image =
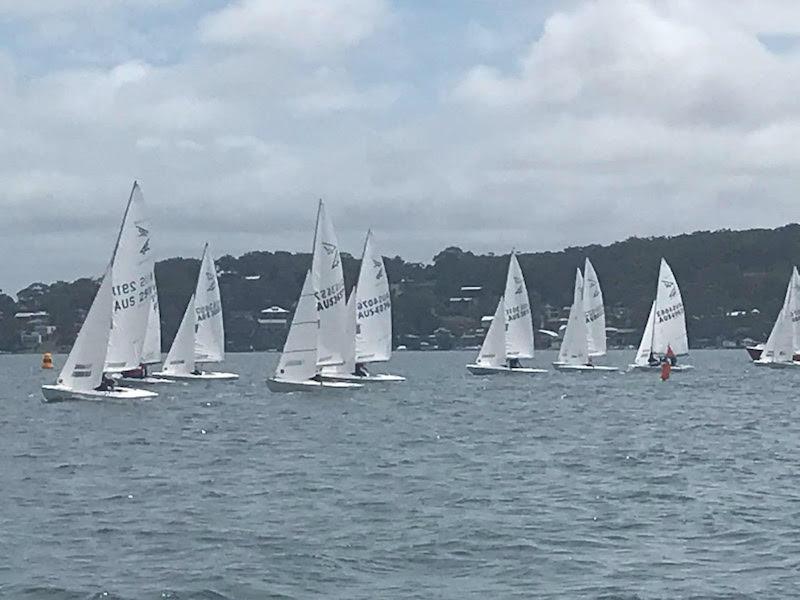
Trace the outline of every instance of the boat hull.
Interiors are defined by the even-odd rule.
[[[406,381],[406,378],[398,375],[386,374],[372,374],[365,376],[359,376],[354,374],[324,373],[321,374],[323,381],[332,382],[340,381],[354,383],[382,383],[401,382]]]
[[[166,379],[173,381],[202,381],[235,380],[239,378],[239,375],[234,373],[204,371],[203,373],[197,374],[190,373],[186,374],[163,372],[157,372],[153,373],[154,377]]]
[[[496,367],[474,364],[469,364],[465,366],[469,372],[474,375],[490,375],[501,374],[524,375],[534,375],[547,373],[548,371],[544,369],[540,369],[523,367],[513,369],[506,366],[500,366]]]
[[[554,362],[553,365],[555,369],[561,372],[615,372],[619,371],[619,367],[600,365],[573,365]]]
[[[175,381],[161,377],[155,377],[151,376],[139,378],[133,377],[123,377],[119,378],[115,378],[115,381],[125,386],[143,386],[167,384],[175,383]]]
[[[344,381],[319,381],[315,380],[297,381],[291,381],[272,378],[267,379],[267,386],[270,391],[274,393],[313,392],[335,390],[339,391],[359,389],[363,387],[361,384]]]
[[[764,348],[764,344],[759,344],[755,346],[748,346],[745,348],[748,354],[752,361],[758,361],[761,357]],[[795,353],[793,357],[793,361],[800,362],[800,353]]]
[[[628,367],[629,371],[636,372],[651,372],[660,371],[661,365],[656,365],[652,366],[648,365],[642,365],[630,364]],[[671,367],[671,373],[690,371],[695,369],[693,365],[676,365]]]
[[[752,362],[754,365],[760,367],[765,367],[775,369],[788,369],[800,367],[800,362],[795,361],[789,362],[784,362],[768,361],[759,359]]]
[[[113,390],[106,391],[90,390],[75,390],[59,385],[42,385],[42,391],[44,402],[87,401],[120,400],[139,400],[155,398],[158,394],[150,391],[123,387],[118,387]]]

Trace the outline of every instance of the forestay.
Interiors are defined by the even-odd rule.
[[[575,283],[573,302],[570,311],[567,325],[562,343],[559,352],[558,362],[570,365],[585,365],[588,361],[588,351],[587,330],[583,300],[583,279],[579,269],[577,269]]]
[[[659,275],[655,306],[654,325],[652,351],[660,355],[666,355],[669,348],[678,356],[688,354],[689,349],[684,310],[681,293],[673,273],[666,261],[662,258]]]
[[[346,311],[344,279],[338,242],[332,223],[325,210],[324,203],[320,201],[318,211],[314,243],[312,265],[312,282],[316,300],[316,307],[319,317],[319,327],[317,347],[317,364],[321,366],[342,364],[344,360],[344,346],[347,342],[344,337],[347,316]]]
[[[97,388],[101,383],[111,327],[112,311],[112,280],[111,267],[109,266],[104,275],[98,290],[74,344],[58,377],[57,384],[62,385],[72,390],[87,391]]]
[[[476,364],[483,366],[500,367],[506,366],[506,351],[504,313],[505,309],[503,296],[498,303],[497,308],[476,360]]]
[[[188,375],[195,369],[194,354],[194,341],[196,320],[195,303],[195,298],[193,294],[190,298],[177,332],[163,366],[163,372],[168,374],[183,375]]]
[[[533,326],[528,294],[524,278],[515,253],[511,252],[504,294],[505,316],[506,329],[505,334],[506,354],[507,358],[532,358],[534,354],[534,347]]]
[[[374,247],[372,232],[368,231],[365,242],[357,287],[356,361],[363,363],[384,362],[390,360],[392,345],[392,321],[390,289],[383,259]]]
[[[154,268],[150,242],[150,225],[145,215],[144,200],[138,184],[134,183],[122,223],[113,256],[112,269],[113,319],[106,360],[106,371],[117,372],[136,368],[140,365],[151,304],[151,297],[155,289]]]
[[[289,381],[306,381],[317,375],[317,348],[318,326],[317,300],[313,289],[311,272],[307,271],[300,297],[297,304],[283,350],[279,360],[275,375],[277,379]]]
[[[586,320],[589,356],[604,356],[607,350],[606,333],[606,322],[603,297],[599,280],[591,262],[587,257],[585,261],[583,293],[583,306]]]
[[[194,362],[220,362],[224,360],[224,328],[219,285],[214,261],[209,249],[209,244],[204,247],[195,294],[196,331],[194,338]]]

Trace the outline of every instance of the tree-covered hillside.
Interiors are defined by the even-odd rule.
[[[795,224],[772,230],[698,232],[673,237],[633,238],[606,246],[574,247],[559,252],[521,253],[519,257],[531,297],[537,327],[557,328],[563,307],[571,302],[574,273],[588,255],[602,282],[610,326],[640,330],[652,301],[660,257],[668,259],[682,288],[692,345],[765,338],[781,302],[792,265],[800,259],[800,226]],[[451,344],[474,343],[481,315],[491,314],[503,287],[508,254],[477,255],[451,246],[435,256],[429,264],[405,262],[401,257],[386,258],[387,272],[392,285],[396,342],[417,337],[452,335]],[[262,310],[274,305],[292,310],[311,259],[308,254],[256,251],[238,257],[224,256],[217,261],[229,347],[241,350],[275,347],[281,341],[264,333],[258,319]],[[0,348],[5,350],[63,348],[71,344],[98,283],[88,278],[69,283],[35,284],[18,293],[18,300],[0,295]],[[199,264],[195,259],[171,258],[157,264],[156,275],[161,306],[164,348],[168,349],[195,281]],[[359,260],[344,253],[343,260],[348,289],[356,282]],[[39,347],[26,333],[48,330]],[[37,318],[28,316],[37,312],[47,313],[33,326]]]

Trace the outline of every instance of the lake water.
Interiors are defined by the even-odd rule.
[[[56,375],[39,370],[39,356],[1,356],[0,596],[18,599],[122,598],[126,599],[401,598],[790,598],[800,591],[800,413],[797,390],[800,373],[755,369],[741,351],[695,351],[690,360],[698,369],[661,384],[657,373],[590,375],[552,373],[537,377],[476,378],[463,369],[475,353],[396,353],[389,370],[410,377],[406,383],[323,396],[270,394],[263,381],[278,358],[275,354],[230,355],[226,367],[243,375],[239,382],[164,386],[160,397],[149,402],[41,404],[38,384]],[[633,351],[612,353],[606,362],[623,365],[633,357]],[[542,352],[535,363],[547,365],[554,355]]]

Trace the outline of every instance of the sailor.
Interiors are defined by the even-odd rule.
[[[366,368],[364,363],[356,362],[354,370],[354,374],[359,377],[367,377],[369,374]]]
[[[99,386],[94,390],[99,391],[113,391],[115,388],[115,380],[104,373],[101,377],[101,382]]]
[[[671,347],[672,346],[668,346],[666,354],[666,356],[669,360],[671,366],[675,366],[677,363],[677,357]]]
[[[521,368],[521,364],[519,358],[510,358],[512,359],[508,359],[508,366],[510,369],[514,369]]]
[[[651,351],[648,358],[648,365],[652,367],[657,366],[661,363],[660,362],[656,357],[653,351],[651,349]]]

